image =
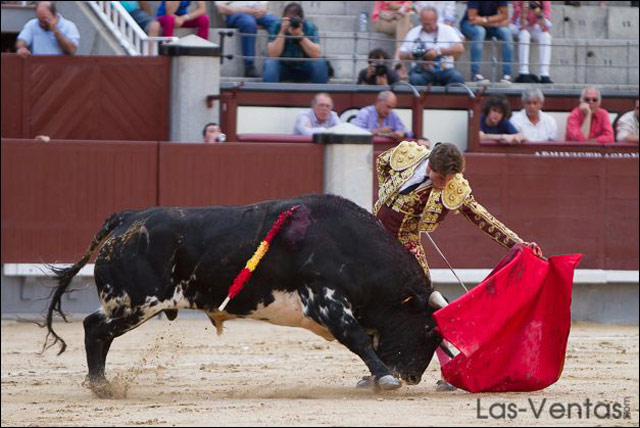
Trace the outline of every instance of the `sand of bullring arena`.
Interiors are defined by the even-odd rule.
[[[455,425],[619,425],[638,426],[638,401],[639,387],[638,326],[577,324],[572,327],[564,373],[560,381],[545,390],[532,393],[471,394],[462,391],[435,392],[435,382],[440,377],[437,360],[432,363],[419,385],[379,394],[354,389],[356,381],[367,373],[364,364],[343,346],[335,342],[327,342],[305,330],[275,326],[265,323],[241,320],[225,323],[225,333],[219,337],[206,319],[179,319],[173,322],[155,319],[115,340],[107,360],[107,379],[112,379],[121,399],[97,399],[83,386],[86,370],[82,322],[57,323],[55,327],[68,344],[68,350],[59,357],[53,348],[39,356],[45,331],[30,323],[2,321],[2,393],[1,422],[3,426],[160,425],[200,426],[293,425],[380,425],[384,426]],[[612,412],[608,419],[593,415],[596,403],[601,416],[606,416],[607,403]],[[621,418],[614,418],[613,405],[625,410]],[[585,400],[592,404],[587,418]],[[572,402],[572,414],[569,420],[566,412]],[[582,418],[578,418],[577,408],[582,408]],[[537,419],[532,408],[540,412]],[[553,404],[556,413],[549,412]]]

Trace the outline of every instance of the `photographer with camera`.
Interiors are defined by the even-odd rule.
[[[317,30],[314,24],[304,18],[304,11],[299,3],[290,3],[285,6],[281,23],[273,25],[269,28],[269,42],[267,46],[268,54],[270,58],[265,60],[263,82],[276,82],[285,81],[320,83],[327,83],[329,76],[328,63],[323,57]],[[283,58],[314,59],[312,60],[293,61],[271,59],[271,58]]]
[[[551,39],[550,28],[552,27],[551,18],[551,1],[513,1],[513,15],[511,19],[511,27],[513,34],[518,36],[519,44],[519,75],[516,81],[520,83],[540,83],[549,84],[553,83],[549,76],[549,72],[551,57]],[[530,74],[529,67],[529,57],[530,43],[531,39],[538,42],[539,46],[540,70],[540,78],[533,74]]]
[[[397,73],[388,66],[389,55],[382,48],[377,48],[370,51],[368,55],[368,67],[360,71],[358,78],[357,84],[378,85],[388,86],[393,84],[399,80]]]
[[[410,83],[414,85],[446,85],[452,83],[464,83],[464,78],[454,67],[454,59],[464,52],[464,47],[460,38],[455,30],[448,25],[438,24],[438,11],[433,7],[424,7],[420,13],[420,19],[421,25],[410,30],[400,50],[400,58],[404,60],[412,60],[416,61],[409,75]]]

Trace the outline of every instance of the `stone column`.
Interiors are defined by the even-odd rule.
[[[330,129],[326,133],[314,134],[313,141],[324,145],[324,193],[329,193],[339,195],[354,202],[372,213],[373,203],[373,137],[371,133],[348,123],[344,123]]]
[[[175,43],[171,43],[160,46],[160,54],[171,56],[170,123],[170,141],[197,142],[202,140],[202,129],[207,122],[219,122],[219,102],[214,102],[214,108],[207,108],[206,99],[208,95],[219,95],[220,79],[220,49],[218,45],[203,39],[195,35],[188,35]]]

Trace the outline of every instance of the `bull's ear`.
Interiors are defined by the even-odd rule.
[[[401,305],[411,311],[418,312],[424,312],[426,306],[428,301],[428,295],[425,293],[421,293],[411,289],[405,289],[402,294],[401,299]]]

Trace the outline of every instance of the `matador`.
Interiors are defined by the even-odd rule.
[[[542,257],[542,252],[536,243],[527,243],[493,216],[474,199],[469,183],[464,177],[464,158],[455,145],[450,143],[439,143],[430,151],[426,146],[413,142],[405,141],[379,155],[377,159],[377,172],[379,184],[379,196],[373,211],[385,228],[397,237],[417,259],[427,276],[430,277],[428,264],[420,239],[420,232],[433,232],[451,210],[459,212],[506,249],[518,243],[529,245],[537,256]]]

